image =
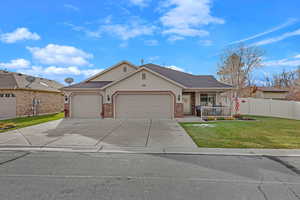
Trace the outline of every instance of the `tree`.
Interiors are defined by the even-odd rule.
[[[266,82],[265,86],[271,87],[284,88],[292,88],[297,86],[300,79],[300,68],[299,70],[293,71],[287,71],[283,70],[282,72],[275,74],[272,75],[272,77],[268,76],[265,77],[265,82]]]
[[[244,87],[252,85],[251,73],[254,69],[262,66],[262,62],[264,51],[259,48],[255,46],[246,46],[242,44],[237,45],[239,46],[232,47],[225,49],[221,56],[219,65],[218,74],[221,81],[229,84],[233,86],[234,92],[234,97],[240,97],[241,89],[245,88]]]

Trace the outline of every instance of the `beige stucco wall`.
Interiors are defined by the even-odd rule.
[[[182,96],[182,88],[148,71],[144,70],[143,70],[128,78],[121,81],[105,89],[105,97],[108,95],[111,97],[115,92],[120,91],[171,91],[176,95],[176,99],[177,103],[180,103],[182,98],[178,102],[178,95]],[[142,81],[142,73],[146,73],[146,79]],[[103,98],[105,103],[109,103],[111,102],[107,100],[107,98]]]
[[[16,108],[17,116],[22,116],[31,115],[33,114],[32,109],[32,103],[34,98],[39,99],[41,104],[37,105],[37,114],[47,114],[61,112],[64,110],[64,99],[62,94],[60,93],[44,92],[37,91],[17,90],[0,90],[0,92],[7,92],[15,94],[16,98]]]
[[[112,81],[117,80],[122,77],[136,70],[133,66],[126,64],[121,64],[121,65],[106,72],[100,76],[95,78],[89,81]],[[127,67],[127,71],[126,74],[123,70],[124,67]]]
[[[263,92],[263,94],[262,98],[277,99],[285,99],[288,93],[289,92],[279,92],[281,93],[277,92]]]

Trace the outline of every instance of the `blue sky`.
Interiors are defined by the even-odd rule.
[[[127,60],[138,65],[143,58],[146,63],[151,62],[175,68],[196,74],[216,74],[219,55],[228,45],[241,41],[248,45],[255,45],[265,50],[264,66],[254,72],[254,78],[261,81],[265,75],[285,70],[295,70],[300,63],[300,0],[274,0],[270,1],[256,0],[122,0],[115,1],[109,0],[42,0],[11,0],[0,3],[0,68],[44,77],[57,80],[61,82],[67,77],[73,77],[78,82],[97,72],[122,60]]]

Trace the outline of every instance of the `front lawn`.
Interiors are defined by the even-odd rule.
[[[0,133],[3,132],[10,130],[16,129],[39,124],[41,123],[45,123],[46,122],[60,119],[64,117],[64,114],[62,113],[56,113],[58,114],[54,114],[39,116],[27,117],[17,118],[5,120],[0,120],[0,124],[13,124],[17,125],[15,127],[3,130],[0,130]]]
[[[220,121],[197,123],[180,123],[181,125],[192,138],[199,147],[218,148],[275,148],[273,149],[282,148],[292,149],[295,148],[300,148],[300,120],[293,120],[268,117],[259,117],[255,116],[256,121]],[[199,124],[208,124],[213,126],[200,127]]]

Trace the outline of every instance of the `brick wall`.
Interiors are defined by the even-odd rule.
[[[184,117],[183,112],[183,103],[176,103],[175,108],[175,118],[180,118]]]
[[[64,117],[66,118],[70,117],[70,104],[69,103],[65,103],[64,106]]]
[[[42,92],[35,91],[19,90],[0,90],[1,93],[11,93],[15,94],[16,98],[16,108],[17,116],[24,116],[33,115],[32,103],[34,98],[39,99],[41,104],[37,105],[37,113],[38,115],[43,114],[62,112],[64,109],[64,99],[62,95],[63,94],[58,93]]]
[[[113,118],[113,104],[111,103],[106,103],[104,104],[103,105],[103,117],[106,118]]]

